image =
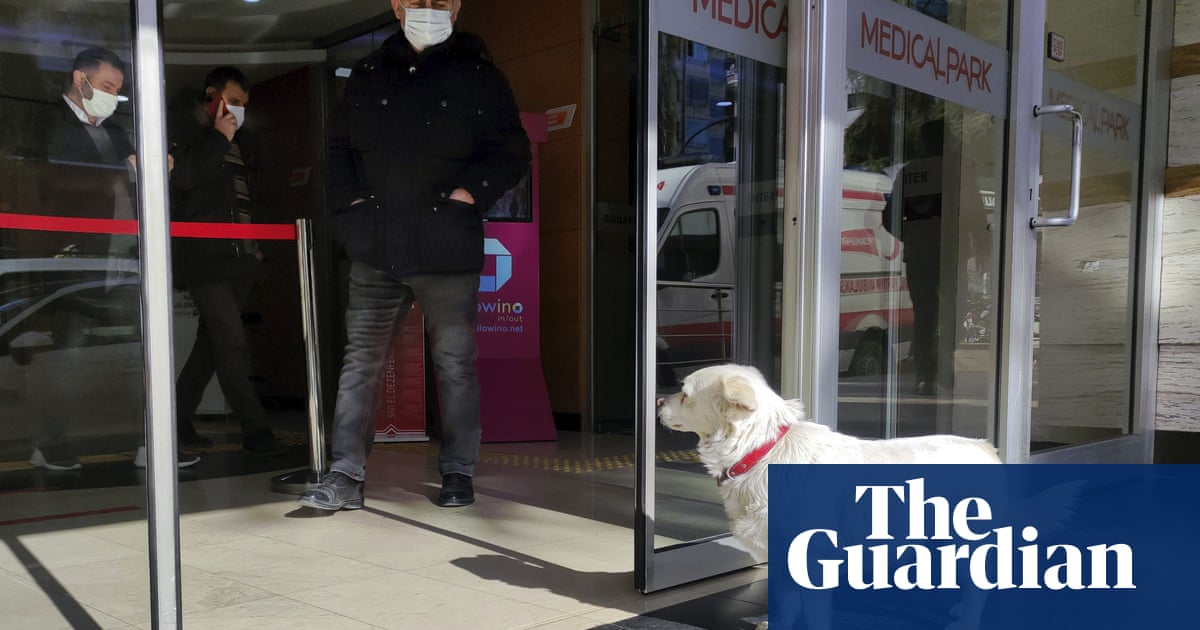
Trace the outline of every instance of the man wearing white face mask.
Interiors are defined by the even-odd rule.
[[[276,455],[287,451],[265,423],[265,411],[251,382],[249,354],[241,312],[257,275],[262,255],[254,242],[237,239],[207,238],[199,239],[175,238],[172,244],[174,283],[190,292],[200,317],[196,340],[177,381],[176,395],[179,442],[190,446],[210,446],[212,441],[196,432],[192,418],[214,373],[226,399],[241,424],[243,451],[255,455]],[[251,223],[254,160],[243,127],[245,107],[250,97],[250,84],[242,72],[232,66],[214,68],[205,79],[204,91],[198,99],[187,94],[173,105],[168,121],[168,138],[175,165],[170,178],[171,215],[174,221],[221,223]]]
[[[482,215],[530,168],[530,148],[511,89],[478,37],[453,30],[462,0],[390,0],[402,30],[354,66],[341,102],[330,120],[329,163],[335,234],[351,261],[346,325],[348,338],[331,433],[330,475],[300,498],[300,504],[323,510],[355,509],[363,507],[363,486],[384,365],[396,333],[415,300],[421,304],[440,391],[441,439],[439,463],[442,485],[435,502],[442,507],[462,507],[474,502],[473,475],[480,444],[480,401],[476,366],[475,323],[480,272],[483,264]]]
[[[134,151],[126,131],[110,121],[119,103],[118,96],[124,85],[125,65],[118,55],[108,49],[92,48],[80,52],[75,58],[63,91],[63,101],[51,130],[41,194],[43,212],[47,214],[122,219],[135,219]],[[29,462],[35,466],[57,471],[80,469],[81,465],[68,439],[67,423],[86,423],[88,418],[70,418],[70,412],[54,409],[57,400],[51,399],[35,430],[35,447]],[[64,234],[60,244],[68,243],[83,256],[108,256],[113,259],[136,256],[137,236]],[[83,389],[87,384],[75,380],[90,378],[86,370],[62,372],[56,376],[60,387],[66,390]],[[129,276],[113,270],[126,268],[115,260],[110,272],[110,289],[123,283],[128,290]],[[180,452],[178,456],[179,467],[196,464],[198,456]],[[132,312],[140,308],[135,302],[121,304]],[[131,408],[139,403],[129,400]]]

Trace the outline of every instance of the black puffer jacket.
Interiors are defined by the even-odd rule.
[[[446,42],[416,54],[400,32],[355,66],[331,123],[330,172],[335,233],[352,259],[367,262],[399,278],[412,273],[477,272],[483,266],[481,213],[491,207],[529,169],[530,149],[511,90],[502,73],[492,64],[480,38],[457,32]],[[468,190],[476,201],[474,206],[448,199],[450,192],[459,187]],[[359,197],[368,201],[353,206],[349,205]]]

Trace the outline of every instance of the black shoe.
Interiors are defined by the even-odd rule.
[[[274,456],[284,454],[289,450],[288,446],[281,442],[273,433],[269,428],[263,428],[255,431],[244,437],[242,451],[248,454],[258,456]]]
[[[472,477],[459,473],[451,473],[443,476],[443,481],[437,504],[442,507],[462,507],[474,503],[474,495]]]
[[[322,481],[304,493],[298,500],[301,505],[318,509],[330,511],[337,511],[343,509],[361,509],[363,505],[363,482],[351,478],[341,472],[330,472]]]

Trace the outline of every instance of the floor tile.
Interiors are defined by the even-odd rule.
[[[183,624],[186,628],[233,630],[374,630],[377,626],[289,598],[277,596],[269,598],[210,610],[184,613]]]
[[[28,582],[6,575],[0,575],[0,610],[3,617],[3,627],[16,629],[67,630],[82,628],[122,629],[132,627],[123,620],[113,617],[80,602],[71,593],[52,582]]]
[[[452,559],[448,563],[411,571],[416,574],[492,593],[505,598],[534,604],[568,613],[578,613],[638,594],[633,587],[632,558],[627,546],[606,538],[587,536],[573,538],[504,554],[484,553]]]
[[[286,595],[323,586],[387,574],[391,570],[364,562],[321,552],[267,538],[226,544],[209,545],[201,548],[183,550],[183,564],[218,576],[281,595]]]
[[[551,609],[508,599],[480,591],[407,573],[394,573],[378,577],[297,593],[293,597],[322,608],[384,628],[420,628],[424,630],[503,629],[524,627],[541,621],[561,618],[561,613]]]
[[[147,557],[144,552],[119,544],[107,541],[78,531],[64,530],[2,537],[0,548],[0,568],[18,574],[30,563],[49,569],[54,569],[103,561],[114,561],[126,558],[141,558],[144,562]]]

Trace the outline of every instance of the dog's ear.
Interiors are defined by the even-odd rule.
[[[722,376],[721,382],[723,398],[728,405],[750,412],[757,410],[757,397],[753,386],[746,378],[736,375]]]

